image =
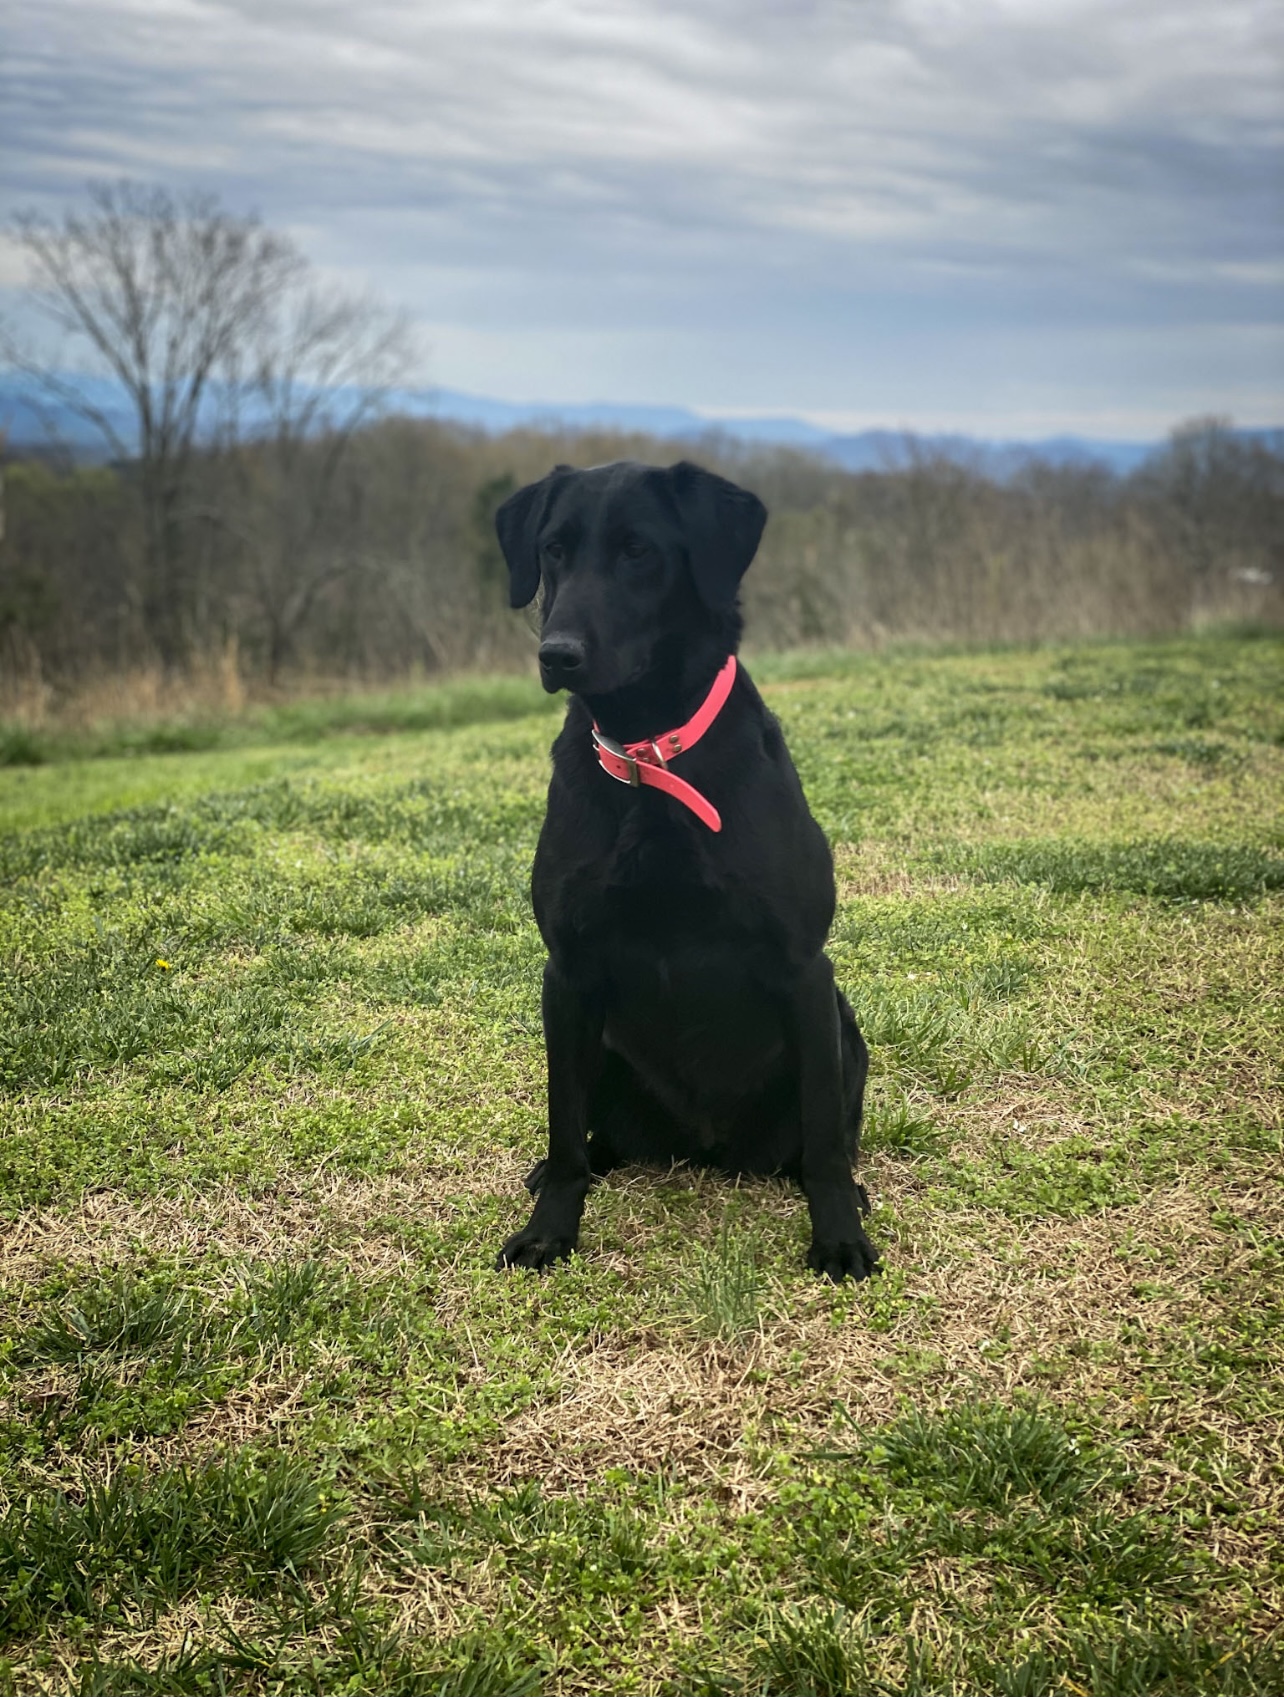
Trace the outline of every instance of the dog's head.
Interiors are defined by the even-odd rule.
[[[768,514],[757,496],[687,461],[665,469],[624,461],[586,470],[559,466],[541,481],[516,492],[498,508],[495,527],[510,571],[512,606],[527,606],[544,582],[543,617],[539,655],[543,685],[549,692],[564,688],[586,695],[606,695],[641,680],[654,670],[662,644],[669,650],[721,630],[738,630],[735,612],[738,586],[756,551]]]

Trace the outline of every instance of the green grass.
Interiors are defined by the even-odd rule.
[[[526,890],[557,707],[522,679],[306,705],[241,719],[4,742],[0,808],[0,1693],[669,1694],[1254,1694],[1284,1685],[1283,1517],[1280,986],[1284,981],[1284,650],[1277,638],[1221,638],[982,654],[770,657],[758,669],[835,852],[841,893],[831,952],[873,1050],[864,1171],[885,1272],[859,1289],[825,1287],[805,1272],[806,1209],[788,1185],[625,1170],[594,1187],[578,1257],[545,1278],[495,1275],[493,1255],[523,1214],[522,1175],[542,1149],[541,947]]]
[[[124,1466],[102,1483],[90,1483],[74,1497],[55,1489],[31,1492],[11,1506],[0,1522],[0,1631],[17,1635],[55,1619],[92,1627],[129,1615],[131,1604],[152,1610],[178,1600],[203,1581],[232,1576],[251,1594],[266,1580],[274,1585],[305,1570],[342,1517],[299,1464],[285,1457],[238,1454],[203,1467],[174,1467],[143,1478]]]
[[[759,1265],[759,1255],[751,1224],[742,1210],[725,1220],[716,1241],[700,1250],[691,1289],[692,1316],[699,1329],[709,1336],[732,1341],[753,1330],[759,1323],[766,1283]]]

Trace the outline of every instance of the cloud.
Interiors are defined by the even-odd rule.
[[[1240,326],[1274,349],[1271,283],[1283,261],[1281,14],[1256,0],[684,0],[380,0],[358,6],[325,0],[66,0],[13,18],[5,77],[7,203],[61,203],[92,176],[125,174],[209,187],[294,229],[320,263],[379,284],[430,323],[442,382],[566,400],[598,394],[699,403],[851,408],[858,391],[929,393],[935,369],[940,407],[1003,405],[1010,361],[1051,406],[1109,383],[1122,336],[1162,333],[1180,368],[1157,388],[1144,358],[1127,362],[1135,408],[1190,389],[1223,410],[1284,408],[1261,393],[1270,373],[1246,374],[1215,327]],[[986,346],[1001,373],[975,373],[968,346]]]

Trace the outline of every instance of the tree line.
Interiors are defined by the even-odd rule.
[[[603,431],[483,433],[447,423],[389,416],[388,395],[416,357],[407,321],[375,300],[322,285],[289,241],[198,196],[181,200],[125,184],[94,191],[88,213],[20,221],[16,233],[30,260],[33,304],[129,398],[129,430],[56,362],[7,338],[5,361],[28,376],[33,394],[77,411],[101,434],[110,460],[89,466],[52,451],[7,463],[0,560],[0,669],[70,690],[83,678],[151,666],[175,676],[217,660],[272,687],[307,678],[385,679],[399,675],[530,664],[531,621],[509,611],[491,516],[502,498],[555,463],[692,457],[755,488],[773,514],[745,595],[749,638],[760,646],[921,640],[991,641],[1157,633],[1235,617],[1279,622],[1284,609],[1284,439],[1241,435],[1215,419],[1187,423],[1135,474],[1119,478],[1104,467],[1031,463],[1003,478],[911,442],[884,471],[849,473],[815,456],[710,436],[692,447]]]

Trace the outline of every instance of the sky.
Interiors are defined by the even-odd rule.
[[[841,430],[877,426],[1029,437],[1064,432],[1149,439],[1186,417],[1214,413],[1247,425],[1284,424],[1284,8],[1270,0],[465,0],[50,0],[8,10],[0,75],[0,214],[82,204],[87,181],[124,178],[207,191],[292,233],[322,270],[406,306],[422,330],[422,382],[515,401],[676,404],[723,416],[789,414]],[[0,308],[14,314],[21,255],[0,241]]]

